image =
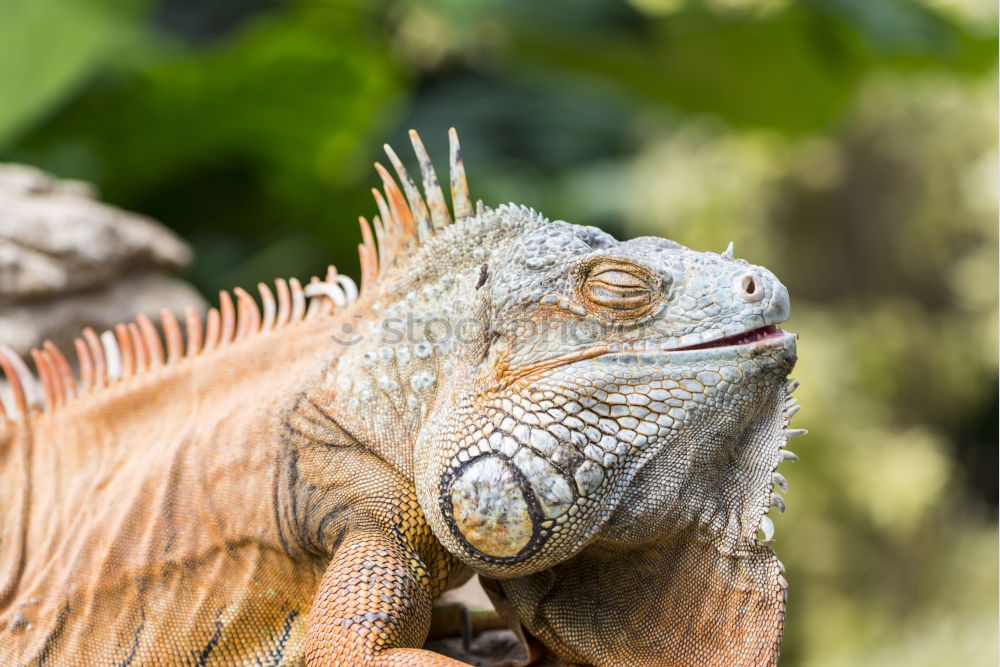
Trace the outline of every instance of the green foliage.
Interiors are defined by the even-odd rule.
[[[44,118],[102,67],[107,65],[117,50],[134,36],[133,26],[107,3],[62,3],[57,0],[6,0],[0,7],[3,17],[0,23],[0,145],[8,143],[18,134]]]
[[[390,59],[388,47],[376,31],[371,17],[347,3],[310,3],[281,14],[250,17],[227,39],[191,47],[159,35],[151,36],[153,45],[134,67],[124,63],[98,77],[38,133],[23,137],[12,156],[96,182],[109,200],[154,214],[192,239],[199,251],[193,277],[205,286],[216,289],[256,279],[253,271],[224,267],[226,256],[239,263],[263,251],[283,273],[299,273],[302,259],[316,272],[329,260],[316,247],[317,236],[332,244],[340,234],[330,233],[352,216],[340,207],[352,200],[344,185],[354,185],[366,167],[362,157],[385,130],[391,117],[382,117],[400,94],[401,78]],[[275,224],[291,227],[278,243],[274,237]],[[349,266],[354,260],[352,250],[337,257]]]

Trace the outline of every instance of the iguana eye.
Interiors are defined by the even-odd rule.
[[[654,275],[645,268],[618,260],[602,259],[590,266],[586,271],[579,290],[581,297],[591,305],[599,309],[612,311],[616,316],[637,317],[646,313],[652,305],[658,292],[659,282]]]

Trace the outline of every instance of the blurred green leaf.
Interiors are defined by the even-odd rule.
[[[728,18],[695,8],[652,23],[643,31],[620,30],[597,34],[555,30],[544,24],[520,24],[509,55],[525,72],[539,77],[559,73],[574,73],[636,96],[639,101],[686,111],[714,113],[737,125],[767,127],[795,134],[824,128],[842,112],[865,72],[887,65],[930,68],[951,67],[968,71],[987,72],[995,59],[996,39],[978,40],[961,32],[955,25],[924,10],[857,9],[882,4],[848,0],[814,0],[820,9],[799,6],[760,19]],[[878,30],[895,31],[891,42],[885,45]],[[892,22],[905,16],[903,26]],[[883,57],[888,50],[896,59]]]
[[[236,264],[276,241],[273,230],[284,225],[308,230],[313,248],[319,239],[334,247],[344,227],[356,236],[356,213],[366,210],[359,202],[352,211],[343,189],[370,171],[369,153],[394,119],[391,112],[400,89],[400,77],[371,15],[346,2],[331,1],[257,15],[223,42],[163,51],[156,62],[143,63],[133,71],[120,70],[97,81],[42,132],[23,141],[21,148],[37,164],[55,167],[68,157],[80,171],[68,173],[63,161],[62,173],[96,181],[108,200],[133,206],[154,215],[195,240],[196,262],[212,262],[215,276],[238,275]],[[205,253],[197,253],[201,230],[209,220],[216,233],[230,234],[241,251],[219,265],[216,241],[206,240]],[[315,264],[321,253],[288,264],[289,253],[272,253],[283,262],[273,268],[281,275],[323,269]],[[352,243],[340,254],[327,256],[349,266],[357,260]],[[192,270],[200,277],[213,272],[198,265]]]
[[[925,5],[911,0],[881,0],[877,3],[866,0],[809,0],[809,5],[821,15],[829,16],[852,26],[862,39],[873,65],[878,62],[905,69],[949,69],[959,72],[984,73],[995,65],[997,48],[996,36],[977,36],[961,26],[953,19],[933,11]]]
[[[600,41],[574,39],[574,35],[527,35],[519,44],[515,55],[525,69],[559,69],[597,77],[610,86],[622,88],[646,102],[681,110],[716,113],[734,123],[760,125],[802,132],[825,124],[834,118],[848,99],[853,86],[863,72],[853,35],[835,26],[814,21],[810,15],[795,11],[762,21],[722,21],[712,14],[693,12],[656,23],[650,33]]]
[[[374,111],[390,102],[397,85],[393,65],[377,42],[367,39],[355,13],[328,3],[285,17],[263,18],[246,27],[233,41],[217,49],[207,48],[187,53],[119,79],[107,81],[81,98],[73,113],[52,126],[49,143],[64,134],[84,137],[100,153],[105,173],[98,175],[123,195],[208,160],[244,159],[271,171],[268,181],[274,188],[301,188],[305,181],[337,180],[349,152],[367,135]]]
[[[0,23],[0,147],[9,144],[19,134],[42,120],[59,103],[76,90],[116,52],[132,35],[123,16],[106,3],[92,2],[65,2],[58,0],[4,0],[0,9],[2,16]]]
[[[888,54],[905,53],[940,53],[954,47],[955,34],[945,20],[919,4],[905,0],[881,0],[875,3],[868,0],[809,0],[811,5],[819,11],[830,14],[855,25],[874,49]]]

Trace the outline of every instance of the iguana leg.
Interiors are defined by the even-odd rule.
[[[456,667],[465,664],[421,648],[429,631],[433,601],[448,587],[463,577],[464,566],[437,540],[420,507],[412,481],[376,453],[358,445],[357,441],[317,406],[329,403],[329,397],[301,398],[289,414],[275,489],[276,511],[284,542],[290,549],[319,558],[324,568],[309,614],[305,640],[306,664],[311,667],[436,665]]]
[[[401,538],[373,526],[354,530],[345,536],[323,578],[312,607],[307,634],[307,664],[311,666],[356,665],[388,666],[421,665],[459,666],[466,664],[418,648],[423,642],[430,624],[432,600],[431,578],[418,553]]]

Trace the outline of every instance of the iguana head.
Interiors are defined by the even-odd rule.
[[[730,576],[721,586],[762,590],[784,609],[777,562],[768,545],[774,530],[764,513],[780,501],[771,488],[785,481],[773,472],[783,457],[789,407],[787,376],[795,362],[795,337],[777,327],[790,316],[787,290],[770,271],[725,253],[697,252],[662,238],[644,237],[622,242],[595,228],[548,220],[528,208],[511,205],[473,210],[459,195],[457,223],[431,233],[372,289],[371,306],[383,315],[357,362],[368,370],[369,400],[382,400],[378,387],[399,392],[396,398],[415,441],[413,472],[421,507],[442,544],[479,573],[497,579],[519,578],[552,568],[589,550],[639,549],[646,545],[686,544],[675,565],[704,558],[704,573],[728,559],[753,561],[755,574]],[[423,148],[417,147],[429,200],[438,199]],[[416,190],[400,166],[404,190]],[[421,208],[411,195],[408,210]],[[383,207],[382,216],[400,214]]]
[[[756,547],[755,535],[771,502],[772,472],[779,462],[784,438],[787,376],[795,360],[795,336],[777,328],[789,316],[788,292],[771,272],[726,254],[700,253],[661,238],[647,237],[621,242],[594,228],[548,221],[520,206],[483,211],[469,226],[518,229],[506,242],[486,246],[477,284],[466,298],[476,326],[459,342],[463,369],[443,384],[417,449],[417,479],[422,501],[438,535],[453,552],[481,572],[503,579],[543,569],[567,559],[593,540],[637,543],[696,528],[714,537],[722,554]]]

